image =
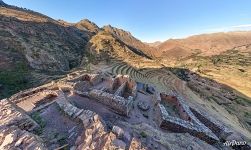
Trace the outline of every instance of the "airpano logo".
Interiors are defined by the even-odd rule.
[[[224,146],[242,146],[247,144],[247,142],[245,141],[237,141],[233,140],[231,141],[226,141],[224,144],[223,142]]]

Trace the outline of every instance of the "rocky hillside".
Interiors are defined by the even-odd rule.
[[[7,5],[2,2],[0,11],[1,19],[0,29],[1,31],[1,56],[5,59],[14,59],[11,53],[18,53],[18,56],[23,58],[23,62],[26,62],[31,68],[40,70],[53,71],[67,71],[80,65],[82,59],[88,52],[87,42],[92,42],[91,37],[95,35],[96,40],[100,35],[104,31],[112,35],[115,40],[120,41],[121,47],[127,47],[132,53],[132,55],[139,55],[150,58],[148,54],[148,47],[125,31],[120,30],[110,26],[105,27],[101,29],[94,23],[86,19],[80,21],[76,23],[70,23],[60,20],[58,21],[36,12],[29,10]],[[100,38],[99,42],[102,41]],[[99,44],[101,43],[94,43]]]
[[[112,34],[106,31],[101,31],[96,34],[96,35],[92,37],[88,44],[88,48],[90,51],[92,56],[95,57],[96,60],[100,61],[104,61],[108,62],[112,59],[124,60],[125,59],[139,59],[144,57],[149,58],[148,56],[141,51],[135,48],[129,46],[125,43],[117,38]]]
[[[12,53],[16,53],[20,57],[24,58],[23,62],[27,62],[29,66],[35,69],[41,70],[54,71],[66,71],[70,69],[79,65],[81,61],[82,57],[86,50],[84,48],[87,42],[90,38],[90,34],[89,31],[81,31],[75,27],[69,26],[65,26],[54,20],[50,18],[31,11],[18,8],[11,6],[7,6],[1,7],[0,12],[1,17],[0,22],[0,26],[1,34],[0,39],[1,43],[0,47],[1,53],[1,57],[4,57],[10,59],[10,63],[12,62],[14,63],[13,59],[20,59],[15,57]]]
[[[95,34],[96,33],[101,29],[96,25],[96,24],[92,22],[87,19],[83,19],[85,20],[82,20],[78,22],[75,24],[73,25],[76,27],[81,30],[89,31]]]
[[[133,37],[131,33],[127,31],[125,31],[121,29],[116,28],[109,25],[103,27],[103,30],[112,34],[117,38],[122,41],[130,47],[134,48],[135,50],[140,51],[140,50],[146,54],[149,58],[155,57],[156,54],[157,56],[156,49],[152,47],[151,47],[144,43],[134,37]]]
[[[192,36],[184,39],[174,39],[168,40],[164,42],[157,46],[158,49],[165,54],[166,57],[170,57],[169,56],[173,57],[180,58],[180,53],[184,53],[184,57],[195,53],[199,53],[203,56],[208,56],[217,55],[223,52],[234,48],[251,44],[251,32],[249,31],[245,31],[241,32],[233,32],[221,33],[205,34]],[[178,55],[177,56],[173,55],[172,51],[176,51]],[[169,54],[170,51],[170,56]]]
[[[80,21],[76,23],[71,23],[61,20],[55,20],[45,15],[24,8],[8,5],[1,1],[0,4],[0,81],[0,90],[9,93],[6,91],[14,91],[12,93],[21,89],[25,88],[31,84],[28,81],[33,81],[33,77],[32,76],[34,71],[39,71],[38,75],[54,72],[55,73],[63,73],[79,66],[85,65],[86,61],[82,61],[83,58],[92,59],[101,61],[104,60],[109,61],[110,58],[120,59],[141,58],[151,58],[148,52],[148,46],[144,47],[144,44],[126,32],[109,26],[110,29],[106,28],[100,28],[94,23],[86,19]],[[38,77],[40,78],[34,80],[44,82],[46,79]],[[30,75],[30,80],[26,78]],[[102,52],[101,56],[98,52]],[[116,32],[112,31],[116,29]],[[22,85],[20,87],[16,85]]]
[[[150,43],[146,42],[144,43],[152,47],[156,47],[160,45],[161,44],[163,43],[160,41],[155,41],[157,42]]]

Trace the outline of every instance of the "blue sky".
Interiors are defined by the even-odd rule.
[[[196,34],[237,30],[251,30],[251,0],[171,0],[94,0],[19,0],[2,0],[6,3],[34,10],[47,15],[55,19],[62,19],[69,22],[77,22],[82,19],[86,18],[94,22],[101,27],[108,24],[129,31],[137,38],[145,42],[162,41],[172,38],[182,38],[191,35]]]

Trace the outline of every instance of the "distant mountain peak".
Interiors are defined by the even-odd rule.
[[[0,1],[0,6],[5,6],[8,5],[1,0]]]
[[[144,43],[152,47],[156,47],[160,45],[161,44],[163,43],[160,41],[156,41],[154,42],[146,42]]]
[[[81,30],[88,30],[92,32],[97,33],[100,29],[95,23],[87,19],[83,19],[81,20],[74,25]]]
[[[106,25],[101,28],[104,30],[110,32],[114,34],[114,33],[117,34],[126,34],[130,36],[132,36],[132,34],[128,31],[126,31],[122,29],[114,27],[109,24],[110,25]]]

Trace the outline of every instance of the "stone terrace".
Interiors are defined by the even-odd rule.
[[[94,149],[138,149],[135,147],[141,147],[141,149],[146,149],[145,145],[151,149],[161,149],[164,147],[150,137],[146,139],[153,141],[152,145],[148,145],[147,142],[140,143],[140,136],[146,136],[142,133],[134,133],[132,128],[124,125],[125,122],[132,126],[142,124],[146,124],[157,130],[167,133],[173,132],[178,133],[187,133],[210,144],[218,143],[220,135],[216,133],[223,130],[213,123],[208,117],[187,105],[185,100],[179,95],[174,92],[168,93],[159,92],[151,86],[140,83],[136,84],[136,82],[126,75],[119,75],[111,77],[101,73],[102,74],[72,74],[65,78],[39,87],[26,90],[12,96],[11,98],[0,101],[1,105],[0,120],[1,125],[0,131],[7,135],[10,133],[6,130],[2,130],[2,128],[18,131],[17,142],[19,138],[19,130],[23,133],[27,133],[34,141],[32,145],[43,148],[46,147],[41,143],[43,139],[47,149],[64,148],[81,149],[85,148]],[[51,132],[54,127],[56,132],[66,134],[66,139],[63,143],[57,140],[57,137],[51,137]],[[47,125],[41,125],[41,120],[37,123],[30,117],[39,112],[43,120],[47,121]],[[32,133],[36,133],[37,129],[43,129],[41,139]],[[0,138],[0,145],[12,147],[14,142],[2,144]]]

